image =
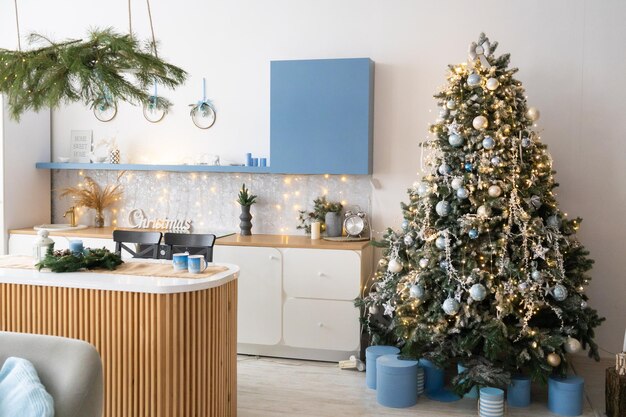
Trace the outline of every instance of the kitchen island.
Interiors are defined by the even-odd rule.
[[[126,274],[122,271],[65,273],[40,272],[15,263],[16,256],[0,257],[0,330],[61,336],[85,340],[97,348],[103,363],[105,392],[104,417],[119,417],[236,416],[237,280],[240,268],[230,264],[213,264],[212,275],[193,278],[135,275]]]

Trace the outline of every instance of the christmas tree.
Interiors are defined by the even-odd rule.
[[[494,56],[497,44],[481,34],[477,43],[470,44],[468,62],[449,66],[446,86],[435,97],[441,109],[439,119],[429,128],[432,136],[422,144],[428,155],[426,161],[431,171],[408,190],[409,202],[402,205],[404,220],[400,231],[388,229],[379,245],[385,248],[369,293],[356,301],[357,305],[365,308],[363,322],[374,344],[395,344],[409,357],[430,359],[443,368],[458,361],[469,369],[454,380],[457,391],[466,393],[473,385],[502,386],[507,384],[511,374],[524,373],[544,382],[552,372],[565,373],[568,366],[567,354],[589,347],[588,356],[599,359],[593,331],[603,320],[588,304],[584,290],[590,279],[588,274],[593,262],[575,236],[582,219],[570,219],[559,208],[553,191],[556,186],[550,155],[534,129],[540,111],[527,105],[523,85],[513,77],[518,69],[509,67],[509,54]]]

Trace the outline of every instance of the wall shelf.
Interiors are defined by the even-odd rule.
[[[157,171],[180,172],[212,172],[235,173],[270,173],[270,167],[229,166],[229,165],[222,166],[204,165],[163,165],[141,164],[119,164],[97,163],[57,163],[39,162],[35,164],[37,169],[79,170],[103,170],[120,171],[124,170],[133,171]]]

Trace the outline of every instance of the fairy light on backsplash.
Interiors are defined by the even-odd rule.
[[[371,185],[369,176],[331,175],[295,175],[216,173],[188,173],[153,171],[129,171],[121,178],[124,194],[117,206],[105,212],[105,225],[128,226],[128,215],[134,208],[140,208],[152,216],[172,218],[188,218],[192,220],[192,231],[226,230],[239,231],[240,206],[236,203],[237,193],[244,182],[251,193],[259,195],[258,202],[252,208],[253,233],[288,234],[302,234],[302,230],[297,230],[299,210],[310,210],[313,206],[313,200],[323,194],[332,201],[340,201],[347,208],[357,206],[371,214]],[[52,199],[53,221],[61,222],[63,213],[73,204],[67,199],[59,197],[60,190],[80,183],[86,174],[102,185],[115,183],[119,171],[85,171],[61,170],[52,173]],[[94,210],[81,210],[77,219],[79,223],[92,225],[94,221]]]

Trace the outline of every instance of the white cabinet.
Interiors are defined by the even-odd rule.
[[[284,340],[286,345],[302,348],[318,349],[342,351],[356,351],[359,347],[360,336],[359,311],[351,301],[299,299],[290,298],[286,300],[284,307]]]
[[[214,261],[230,263],[240,266],[240,275],[238,279],[238,343],[266,345],[275,345],[281,343],[282,333],[282,254],[276,248],[258,247],[224,246],[214,246]]]
[[[33,253],[33,244],[37,236],[28,234],[20,234],[14,233],[9,236],[8,253],[12,255],[26,255],[31,256]],[[113,252],[115,249],[115,244],[112,239],[88,238],[81,237],[84,247],[93,248],[106,248]],[[52,235],[48,236],[55,241],[55,250],[69,249],[69,242],[70,238],[62,236],[56,236]]]

